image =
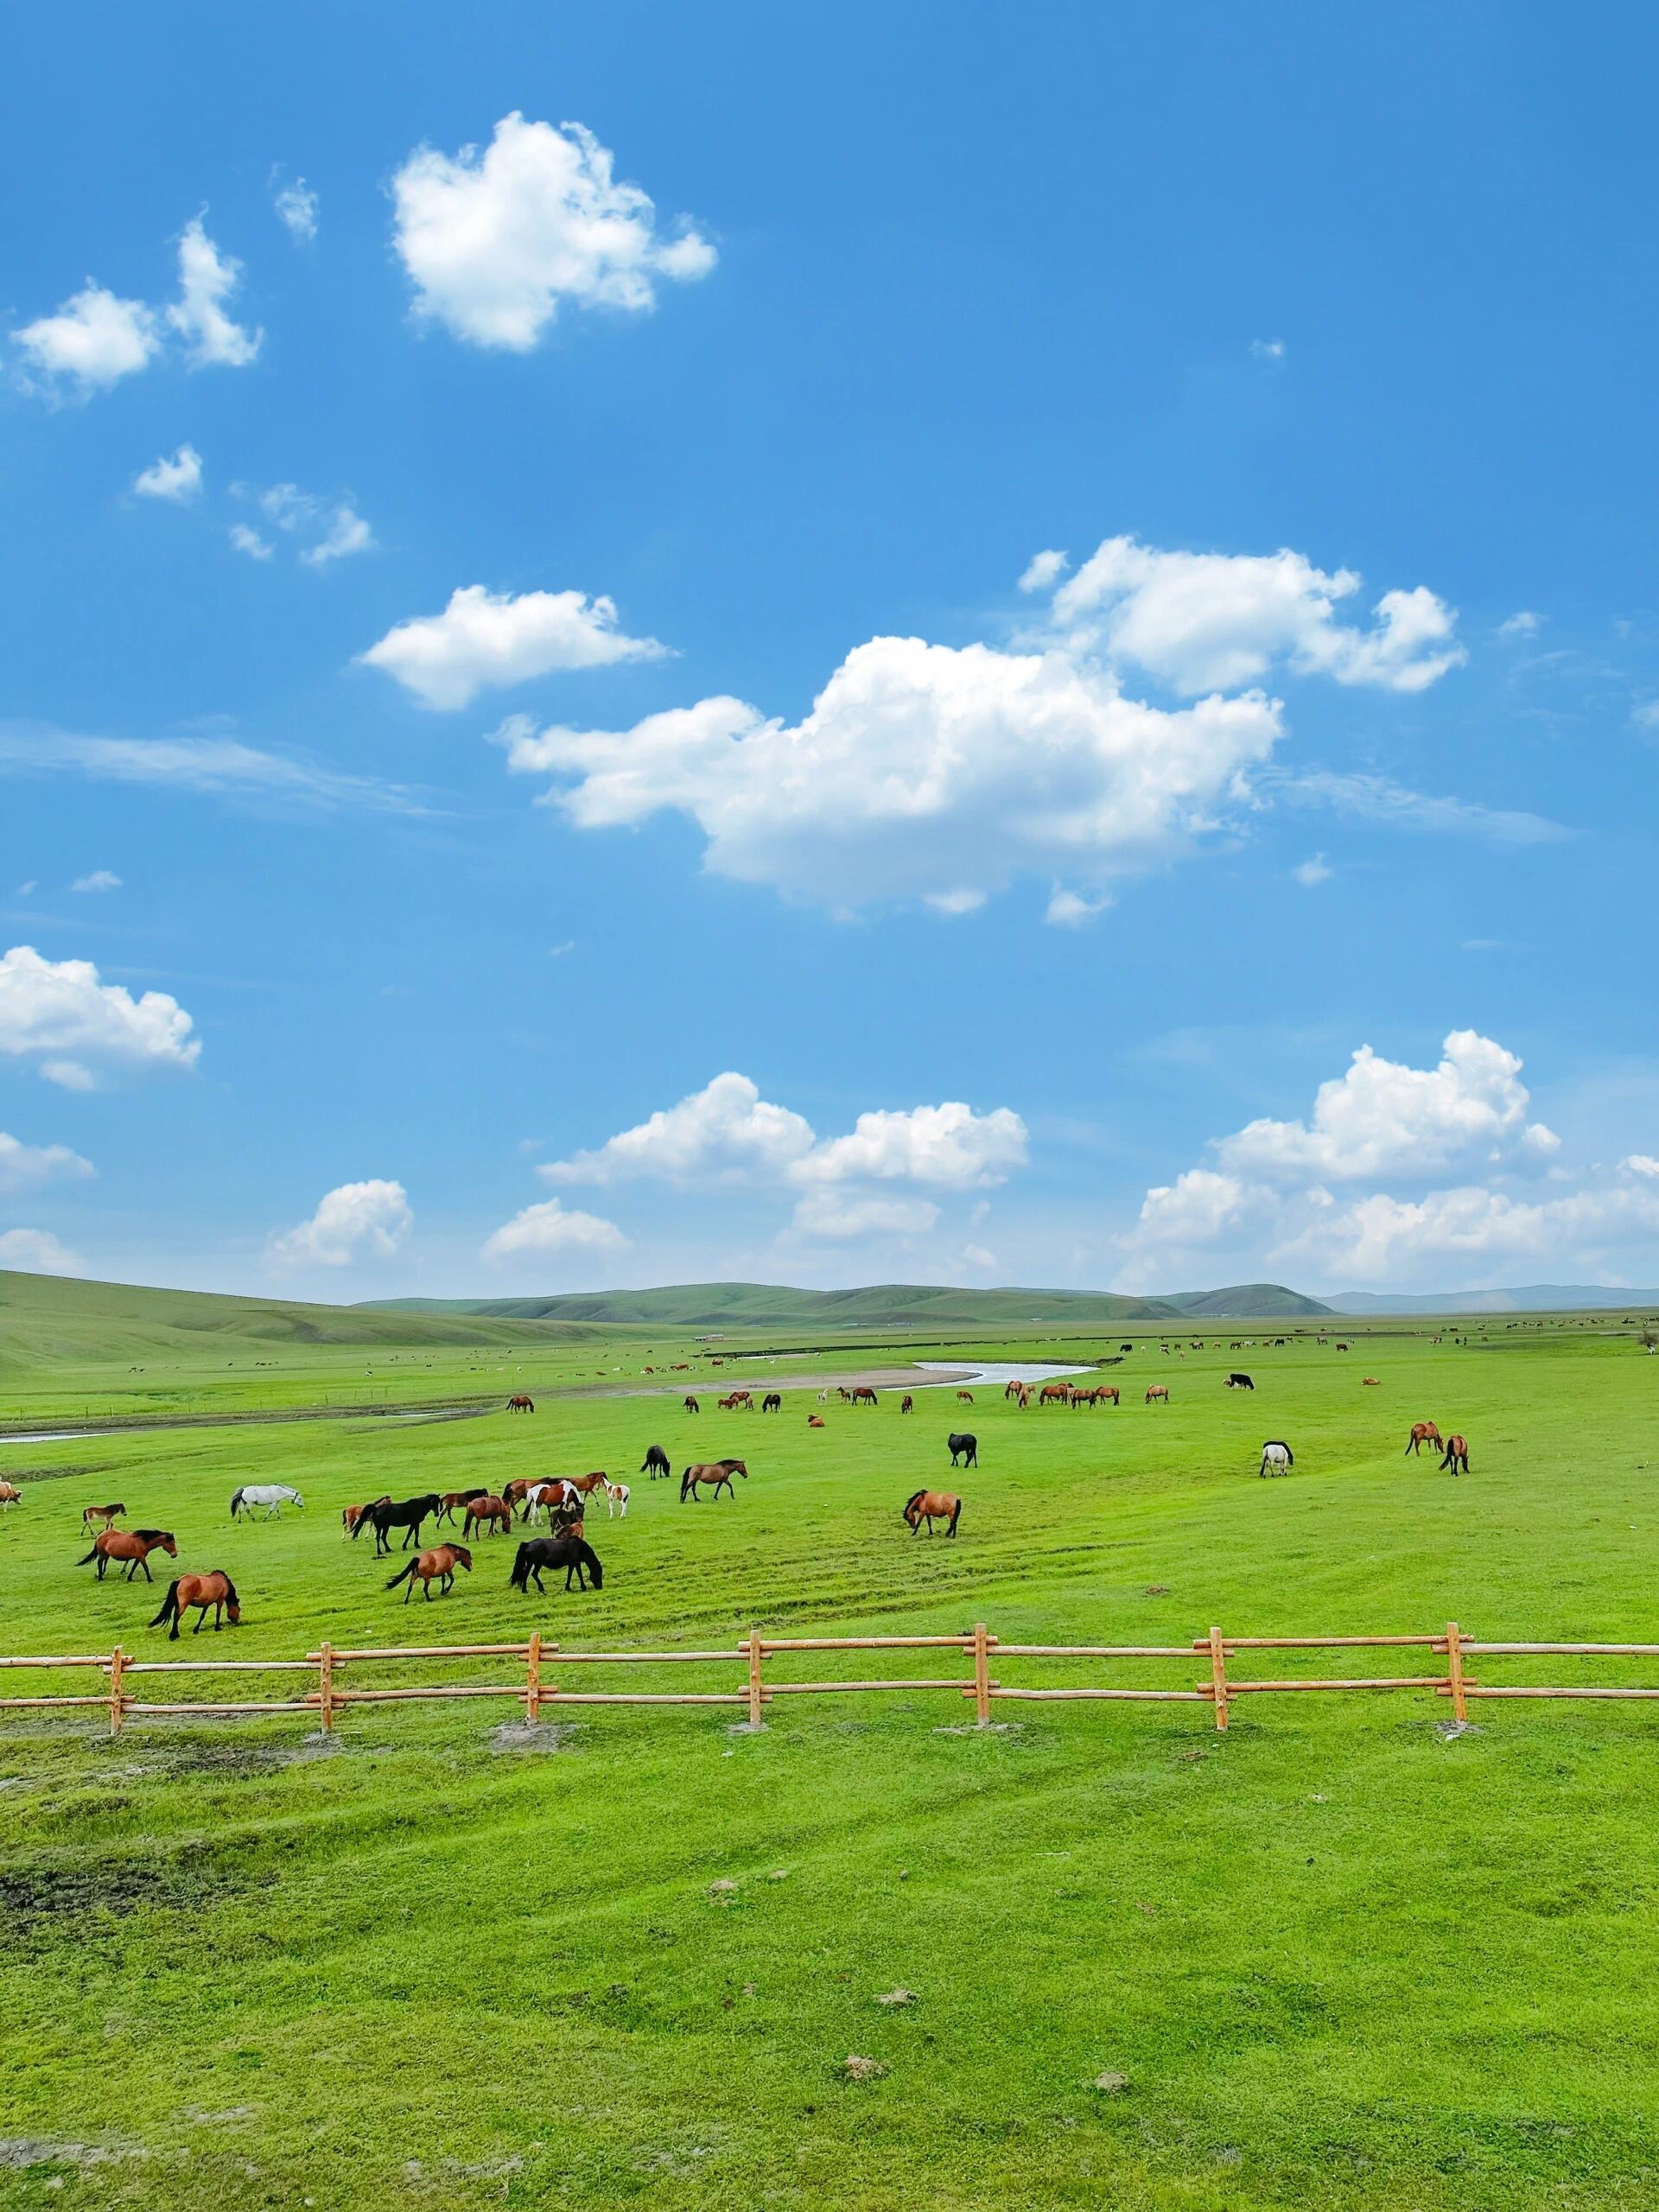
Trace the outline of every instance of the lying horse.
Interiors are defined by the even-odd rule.
[[[658,1445],[653,1444],[649,1446],[644,1461],[639,1471],[648,1475],[649,1478],[653,1480],[660,1477],[671,1477],[671,1463],[665,1451]]]
[[[1406,1450],[1406,1456],[1421,1455],[1421,1446],[1425,1443],[1443,1446],[1443,1440],[1437,1425],[1432,1421],[1421,1421],[1412,1425]]]
[[[200,1634],[209,1606],[215,1610],[214,1629],[217,1633],[221,1626],[221,1613],[233,1626],[240,1624],[239,1601],[233,1584],[228,1575],[218,1570],[204,1574],[188,1574],[176,1579],[170,1584],[160,1611],[149,1624],[153,1627],[172,1622],[169,1640],[178,1640],[182,1611],[187,1608],[197,1609],[199,1616],[194,1633]]]
[[[960,1463],[970,1466],[977,1466],[976,1438],[974,1434],[966,1433],[952,1433],[947,1439],[953,1468]]]
[[[575,1536],[535,1538],[519,1544],[509,1586],[526,1592],[532,1580],[538,1593],[546,1594],[541,1578],[543,1569],[566,1568],[566,1591],[570,1590],[572,1574],[583,1592],[588,1587],[588,1576],[591,1574],[593,1589],[602,1588],[603,1574],[600,1560],[585,1541]]]
[[[446,1543],[421,1553],[385,1586],[389,1591],[407,1581],[404,1603],[408,1603],[416,1579],[422,1582],[424,1598],[430,1602],[432,1580],[439,1581],[441,1596],[447,1595],[453,1583],[456,1566],[470,1573],[473,1565],[471,1551],[464,1546]]]
[[[1450,1470],[1454,1475],[1466,1474],[1469,1471],[1469,1453],[1466,1440],[1462,1434],[1454,1433],[1445,1442],[1444,1456],[1440,1463],[1441,1471]]]
[[[126,1515],[128,1509],[122,1502],[99,1506],[88,1506],[83,1509],[81,1516],[84,1533],[99,1522],[107,1528],[118,1518]]]
[[[418,1537],[421,1523],[437,1511],[442,1500],[437,1493],[429,1493],[400,1502],[381,1501],[364,1509],[353,1529],[353,1540],[356,1541],[365,1527],[372,1527],[375,1533],[375,1556],[385,1556],[391,1548],[386,1539],[388,1529],[402,1527],[406,1532],[403,1548],[407,1551]]]
[[[810,1429],[823,1429],[826,1424],[821,1414],[813,1414],[809,1415],[807,1424]]]
[[[714,1463],[701,1463],[689,1465],[683,1473],[679,1502],[698,1502],[697,1491],[700,1486],[710,1486],[712,1497],[716,1500],[722,1487],[735,1499],[731,1477],[736,1472],[747,1480],[748,1473],[746,1464],[740,1459],[727,1459]]]
[[[955,1538],[963,1502],[956,1494],[920,1490],[907,1501],[902,1516],[910,1527],[912,1535],[919,1532],[921,1522],[926,1521],[931,1538],[934,1534],[933,1521],[940,1518],[947,1522],[947,1535]]]
[[[1275,1474],[1286,1472],[1294,1466],[1294,1453],[1288,1445],[1281,1440],[1264,1443],[1259,1475],[1265,1478],[1271,1469]]]
[[[98,1580],[102,1581],[110,1561],[127,1562],[125,1580],[131,1582],[141,1567],[147,1580],[154,1580],[148,1566],[148,1554],[157,1547],[165,1550],[169,1557],[176,1558],[176,1542],[172,1532],[149,1529],[126,1531],[107,1528],[96,1537],[92,1549],[76,1563],[80,1566],[96,1560]]]

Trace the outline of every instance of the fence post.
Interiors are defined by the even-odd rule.
[[[333,1732],[334,1714],[333,1683],[334,1655],[331,1643],[325,1639],[319,1643],[319,1702],[320,1726],[322,1732]]]
[[[988,1640],[985,1624],[976,1624],[973,1633],[972,1648],[977,1725],[982,1727],[988,1725],[990,1715],[990,1694],[988,1672]]]
[[[538,1722],[541,1690],[540,1669],[542,1639],[540,1629],[532,1630],[527,1649],[526,1662],[525,1715],[527,1723],[533,1724]]]
[[[1449,1682],[1456,1721],[1462,1724],[1467,1719],[1460,1629],[1456,1622],[1448,1622],[1446,1631],[1446,1644]]]
[[[1225,1647],[1219,1626],[1212,1625],[1209,1636],[1216,1728],[1224,1732],[1228,1726],[1228,1701]]]
[[[752,1626],[747,1643],[748,1664],[749,1726],[757,1729],[763,1726],[762,1642],[759,1626]]]
[[[122,1687],[124,1653],[118,1643],[112,1652],[110,1665],[110,1732],[112,1736],[120,1733],[124,1720],[124,1695]]]

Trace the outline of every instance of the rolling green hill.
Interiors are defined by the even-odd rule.
[[[1173,1307],[1189,1319],[1257,1319],[1321,1318],[1332,1314],[1334,1307],[1274,1283],[1254,1283],[1205,1292],[1168,1295],[1161,1303]]]

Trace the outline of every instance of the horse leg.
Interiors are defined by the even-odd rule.
[[[135,1564],[142,1567],[147,1581],[153,1582],[153,1576],[148,1566],[148,1558],[146,1554]],[[134,1579],[130,1573],[129,1580]]]
[[[193,1633],[196,1635],[200,1634],[205,1624],[206,1618],[207,1605],[205,1602],[198,1608],[198,1618]]]

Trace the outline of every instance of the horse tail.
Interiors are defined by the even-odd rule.
[[[152,1627],[162,1625],[176,1619],[179,1612],[178,1596],[181,1578],[175,1578],[169,1584],[160,1611],[149,1624]]]
[[[232,1521],[236,1519],[245,1495],[244,1488],[238,1487],[232,1495],[230,1503],[230,1512]]]
[[[528,1570],[527,1555],[529,1546],[522,1542],[518,1548],[512,1570],[510,1578],[510,1586],[516,1587],[522,1591],[527,1588]]]
[[[956,1502],[954,1509],[950,1516],[948,1533],[951,1537],[955,1535],[962,1509],[962,1502],[959,1497]]]
[[[96,1542],[93,1548],[75,1563],[79,1566],[92,1562],[96,1560],[99,1555]]]
[[[603,1572],[601,1564],[597,1555],[584,1540],[576,1540],[579,1556],[582,1564],[591,1577],[594,1589],[602,1587]]]
[[[390,1591],[406,1580],[412,1578],[415,1571],[416,1560],[412,1558],[407,1566],[386,1583],[385,1588]]]

